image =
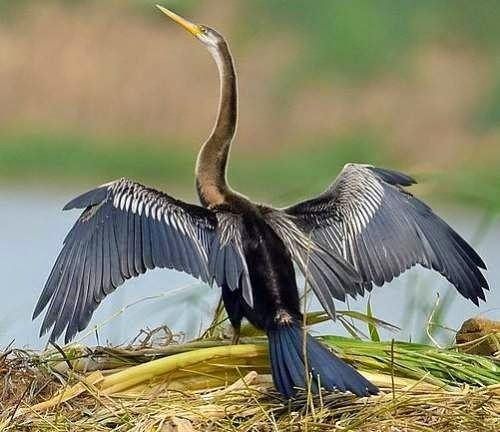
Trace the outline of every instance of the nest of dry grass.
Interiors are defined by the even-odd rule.
[[[170,338],[168,344],[152,345],[148,337],[140,343],[125,347],[89,347],[74,345],[62,349],[56,348],[40,353],[11,349],[0,358],[0,429],[7,431],[180,431],[321,431],[325,430],[388,431],[500,431],[500,361],[494,357],[486,357],[461,352],[456,349],[445,350],[423,345],[399,342],[374,342],[330,336],[322,338],[339,356],[357,367],[382,390],[378,397],[356,398],[348,394],[325,393],[316,397],[304,390],[294,401],[285,401],[274,391],[269,371],[265,337],[257,335],[244,337],[240,345],[235,346],[219,336],[212,336],[180,345]]]

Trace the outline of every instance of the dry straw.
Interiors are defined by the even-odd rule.
[[[1,429],[7,431],[182,431],[348,431],[490,431],[500,430],[500,362],[494,358],[462,353],[455,349],[445,350],[423,345],[399,342],[372,342],[332,336],[322,338],[339,356],[357,367],[383,390],[380,396],[360,399],[349,395],[325,393],[314,398],[304,390],[295,401],[283,401],[273,389],[270,378],[265,337],[257,334],[243,337],[241,345],[231,345],[212,331],[204,338],[189,343],[154,346],[143,344],[124,348],[102,347],[93,349],[77,345],[41,353],[13,350],[6,352],[0,361]]]

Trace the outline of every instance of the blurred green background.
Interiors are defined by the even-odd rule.
[[[345,162],[356,161],[398,167],[415,175],[423,182],[420,193],[466,205],[497,209],[500,205],[500,25],[500,1],[322,0],[233,0],[220,2],[168,1],[168,6],[220,30],[231,42],[240,76],[241,117],[229,173],[231,183],[253,197],[283,203],[325,187]],[[125,175],[192,195],[192,173],[197,149],[208,133],[215,115],[218,88],[215,68],[204,48],[157,12],[149,1],[34,1],[0,2],[0,175],[3,181],[92,185]]]
[[[323,191],[346,162],[370,163],[409,172],[420,181],[412,190],[435,206],[483,255],[490,269],[487,275],[493,288],[487,304],[478,309],[457,295],[442,279],[410,275],[376,293],[373,300],[375,314],[401,325],[406,332],[399,337],[429,341],[424,324],[436,303],[436,290],[442,293],[440,306],[434,313],[434,324],[458,327],[464,319],[480,312],[490,317],[499,316],[499,294],[494,282],[500,280],[498,247],[500,196],[500,1],[434,0],[242,0],[196,1],[166,0],[162,3],[198,23],[211,25],[227,37],[236,60],[241,96],[239,127],[229,166],[229,183],[251,198],[282,206]],[[15,337],[35,346],[39,343],[29,315],[62,241],[76,214],[59,214],[59,208],[74,194],[122,176],[164,189],[175,196],[196,201],[193,176],[198,148],[210,132],[216,113],[219,87],[216,68],[205,48],[154,8],[154,1],[110,0],[20,0],[16,2],[0,0],[0,237],[4,295],[14,299],[8,310],[0,313],[0,346]],[[198,332],[200,315],[209,317],[219,292],[212,290],[199,315],[169,300],[156,306],[154,320],[146,323],[152,312],[145,308],[115,327],[114,342],[131,335],[131,321],[139,328],[166,322],[180,332],[189,325]],[[118,290],[92,321],[106,318],[132,299],[191,282],[171,272],[128,282],[139,289]],[[189,300],[191,306],[207,292],[195,287]],[[12,285],[22,290],[11,296]],[[353,307],[367,310],[360,301]],[[177,319],[181,310],[187,321]]]

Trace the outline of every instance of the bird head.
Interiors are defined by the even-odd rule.
[[[208,48],[217,48],[219,44],[224,43],[223,37],[215,30],[207,26],[195,24],[185,19],[173,12],[168,9],[159,5],[156,5],[161,11],[175,22],[181,26],[186,30],[193,35],[200,41]]]

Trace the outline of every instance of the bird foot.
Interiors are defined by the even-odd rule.
[[[239,344],[240,336],[240,329],[238,328],[233,328],[232,344],[235,345]]]

